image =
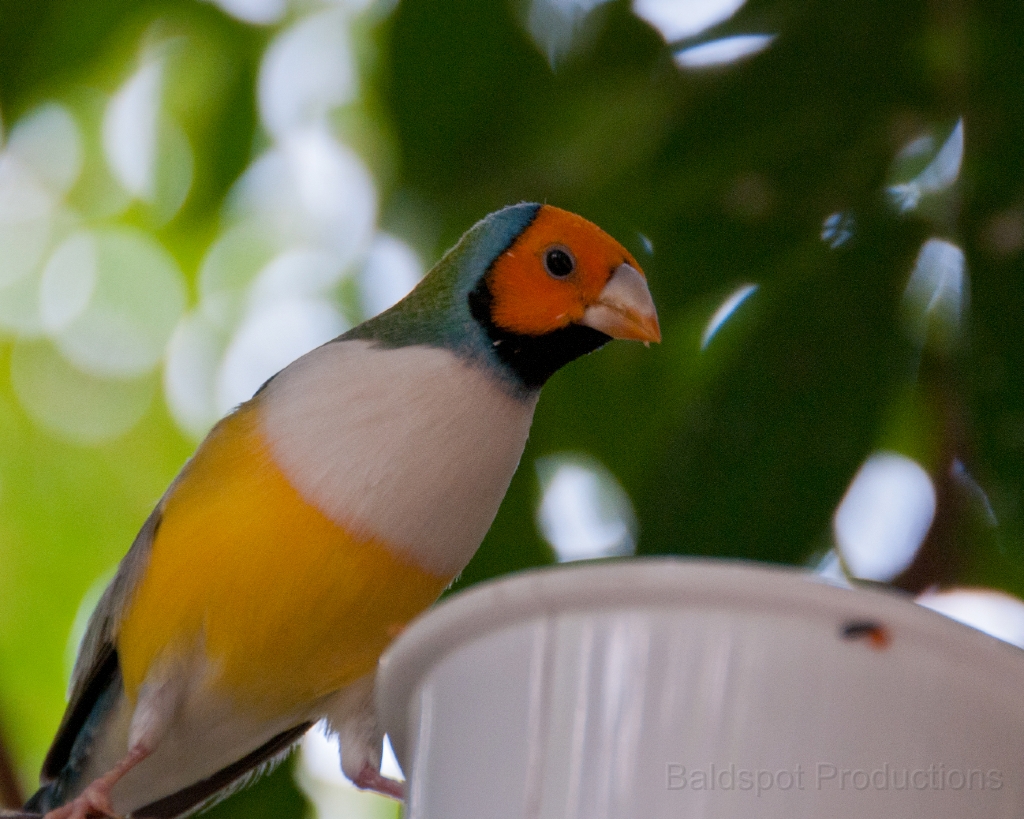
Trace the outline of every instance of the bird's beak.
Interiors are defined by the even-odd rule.
[[[597,330],[617,339],[639,340],[648,343],[661,341],[661,335],[655,307],[645,279],[637,270],[626,262],[616,268],[595,302],[586,307],[583,317],[579,323]]]

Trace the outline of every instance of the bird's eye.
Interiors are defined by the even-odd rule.
[[[545,253],[544,258],[544,265],[547,272],[552,276],[556,278],[564,278],[571,274],[575,269],[576,263],[571,253],[564,247],[557,246],[548,249]]]

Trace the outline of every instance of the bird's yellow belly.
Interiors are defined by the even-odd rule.
[[[205,680],[244,708],[278,714],[306,705],[373,671],[380,654],[406,622],[432,603],[451,579],[430,574],[395,556],[385,543],[353,537],[301,498],[271,459],[257,423],[257,412],[249,405],[224,421],[209,437],[167,499],[147,568],[124,615],[117,642],[126,691],[133,700],[152,669],[200,654]]]

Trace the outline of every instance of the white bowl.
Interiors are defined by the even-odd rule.
[[[867,817],[911,819],[1021,819],[1024,811],[1024,652],[888,592],[830,587],[797,570],[740,563],[654,558],[585,564],[533,571],[475,587],[444,602],[408,627],[381,661],[377,693],[382,720],[409,781],[408,819],[752,819],[863,819]]]

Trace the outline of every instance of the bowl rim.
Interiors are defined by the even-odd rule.
[[[375,693],[378,716],[400,761],[405,758],[410,708],[417,686],[443,658],[463,645],[529,620],[591,610],[600,616],[615,610],[641,609],[718,610],[834,622],[838,628],[849,622],[877,622],[896,635],[895,644],[909,641],[943,656],[953,665],[970,667],[986,684],[1017,693],[1024,684],[1024,650],[914,602],[909,595],[894,589],[839,586],[808,570],[796,567],[737,560],[659,556],[606,559],[530,569],[474,585],[445,599],[412,621],[379,659]]]

